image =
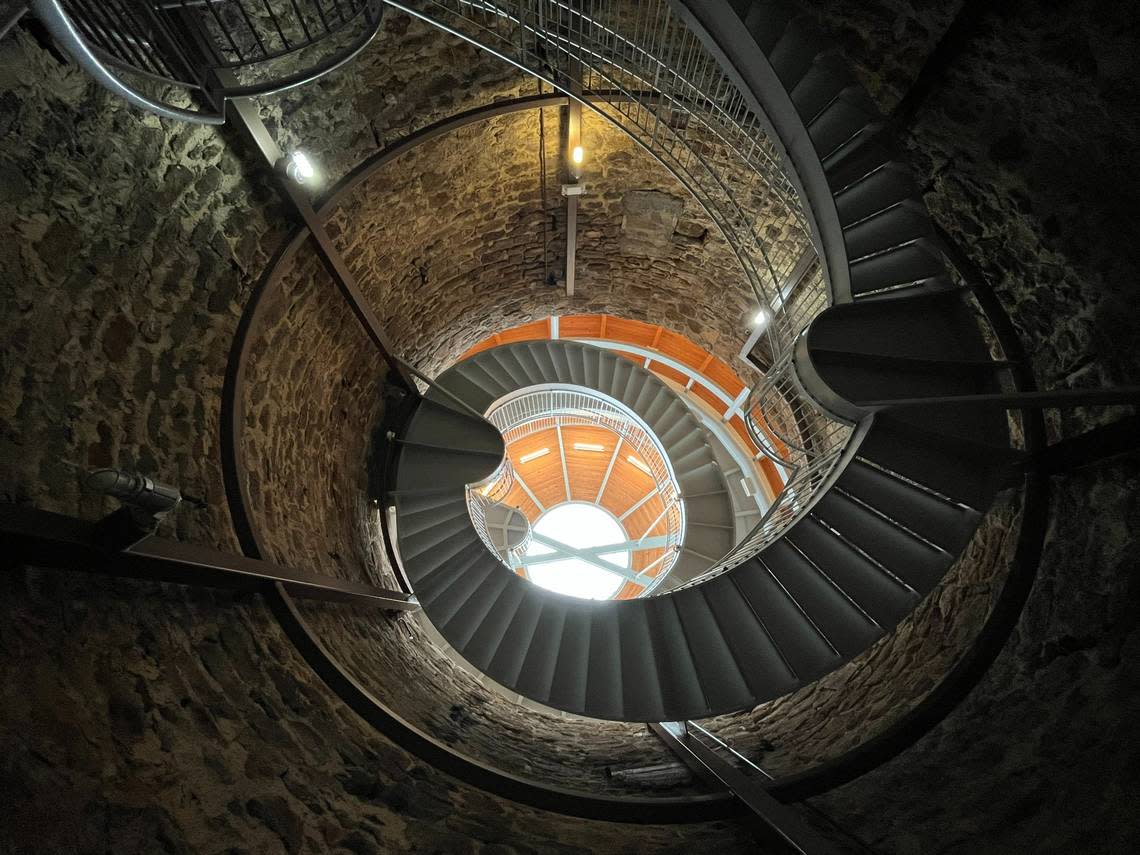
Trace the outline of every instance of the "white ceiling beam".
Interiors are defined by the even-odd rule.
[[[526,483],[517,467],[514,472],[515,479],[525,493],[538,508],[540,513],[544,513],[546,509]]]
[[[613,453],[609,462],[597,495],[595,499],[595,504],[600,504],[621,447],[623,438],[619,436],[614,448]]]
[[[629,516],[641,507],[658,493],[658,489],[655,485],[645,496],[628,509],[618,518],[619,522],[624,521]]]
[[[576,558],[621,577],[626,580],[642,585],[646,584],[637,573],[628,568],[624,568],[603,559],[585,550],[579,549],[535,532],[532,536],[533,540],[555,550],[563,558]],[[524,563],[530,563],[530,557],[523,559]]]
[[[561,423],[556,423],[556,432],[560,457],[561,461],[561,466],[567,502],[573,501],[572,500],[565,449],[561,427]]]
[[[633,552],[659,549],[669,545],[668,536],[658,536],[648,539],[643,543],[633,540],[601,546],[578,548],[578,556],[569,556],[560,550],[550,553],[546,553],[525,556],[522,560],[528,566],[550,563],[565,560],[569,557],[582,557],[588,555],[597,557],[617,552],[629,551]]]

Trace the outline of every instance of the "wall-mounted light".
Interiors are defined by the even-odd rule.
[[[289,156],[286,168],[286,173],[290,178],[299,183],[304,184],[312,180],[315,176],[316,172],[314,166],[305,154],[300,151],[293,151]]]
[[[599,444],[591,443],[573,442],[573,448],[580,451],[601,452],[605,450],[603,445]]]
[[[646,464],[636,457],[630,454],[627,458],[628,462],[646,474],[652,475],[652,471]]]
[[[576,165],[582,165],[584,158],[584,149],[580,144],[573,147],[571,154],[571,161]]]
[[[767,308],[762,308],[757,311],[752,320],[752,325],[757,328],[762,328],[766,327],[773,317]]]
[[[531,452],[520,457],[520,464],[524,464],[549,454],[550,450],[549,448],[544,448]]]

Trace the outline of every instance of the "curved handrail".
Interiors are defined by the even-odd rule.
[[[105,88],[137,107],[156,114],[164,118],[201,124],[220,125],[226,120],[223,113],[207,113],[174,107],[155,101],[125,84],[106,67],[88,47],[58,0],[32,0],[32,8],[39,19],[65,50],[90,74]]]
[[[165,118],[199,124],[220,125],[225,122],[224,108],[191,110],[156,101],[126,83],[110,69],[115,68],[169,85],[206,92],[214,103],[220,105],[231,99],[263,96],[277,93],[306,84],[342,67],[356,57],[378,34],[382,21],[383,1],[365,0],[353,12],[331,26],[326,23],[323,34],[311,39],[300,10],[295,11],[307,36],[302,44],[292,45],[276,20],[276,29],[284,48],[276,51],[263,50],[260,56],[245,60],[232,35],[225,33],[239,62],[223,62],[216,48],[211,48],[213,59],[178,43],[169,24],[156,25],[164,38],[160,47],[125,36],[118,41],[131,45],[130,58],[115,56],[102,47],[89,43],[59,0],[31,0],[31,8],[64,49],[105,88],[137,107]],[[232,75],[232,69],[260,65],[314,46],[342,31],[358,19],[363,19],[366,25],[358,36],[317,63],[299,71],[250,84],[242,84]],[[252,37],[261,45],[261,38],[247,18],[246,24]],[[155,57],[147,69],[144,57],[148,48]],[[172,68],[180,68],[188,79],[175,79]],[[209,34],[202,30],[200,43],[209,46]],[[183,28],[197,28],[195,21],[183,19]],[[184,13],[189,11],[178,6],[173,12]],[[150,10],[150,16],[158,15],[162,10]]]
[[[278,583],[269,596],[271,609],[286,634],[316,673],[350,708],[395,743],[431,765],[469,784],[536,808],[591,819],[636,823],[686,823],[735,817],[741,814],[741,805],[729,791],[694,795],[654,798],[588,794],[565,789],[543,782],[529,781],[464,756],[423,732],[391,710],[356,680],[318,638],[283,587]]]

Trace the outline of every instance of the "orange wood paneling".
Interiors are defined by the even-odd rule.
[[[652,362],[649,369],[661,377],[666,378],[684,387],[687,383],[688,379],[684,374],[677,370],[658,362]]]
[[[546,339],[550,337],[550,323],[548,318],[504,330],[498,334],[500,345],[519,341]]]
[[[574,315],[559,317],[560,338],[599,338],[601,335],[602,315]]]

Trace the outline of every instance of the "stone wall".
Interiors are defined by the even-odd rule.
[[[259,603],[131,583],[31,571],[5,575],[0,620],[3,792],[11,849],[103,851],[258,849],[389,851],[402,849],[620,851],[745,849],[739,830],[718,825],[683,829],[610,826],[537,813],[457,785],[374,735],[313,678]],[[1,498],[94,517],[110,507],[80,493],[71,464],[133,466],[208,497],[208,510],[180,513],[168,533],[234,548],[218,465],[218,394],[238,311],[285,230],[282,210],[232,133],[165,124],[124,107],[20,33],[0,44],[0,218],[13,240],[0,247],[0,465]],[[1140,195],[1126,153],[1137,149],[1133,10],[1086,3],[1014,2],[987,17],[903,134],[937,219],[994,284],[1022,332],[1044,386],[1137,382],[1137,241],[1121,238]],[[948,720],[898,760],[815,802],[882,852],[1135,850],[1136,678],[1137,465],[1134,460],[1058,480],[1041,576],[1014,640],[980,687]],[[629,143],[594,126],[581,224],[580,297],[571,302],[543,284],[535,113],[493,120],[419,150],[365,185],[335,223],[357,273],[407,353],[433,371],[493,329],[554,312],[610,311],[673,327],[730,360],[751,306],[734,264],[698,209]],[[338,416],[353,405],[374,416],[373,375],[341,309],[319,302],[316,277],[294,282],[295,316],[284,305],[253,368],[252,417],[265,433],[254,458],[265,518],[315,523],[310,532],[273,526],[273,548],[333,572],[358,572],[374,558],[353,466],[366,430]],[[329,183],[375,148],[454,110],[529,90],[526,80],[474,52],[393,14],[370,52],[340,75],[262,106],[284,143],[312,152]],[[838,674],[768,709],[716,725],[787,771],[833,755],[918,700],[975,628],[1002,566],[964,561],[902,631]],[[869,0],[855,4],[812,4],[887,109],[896,104],[951,18],[946,4]],[[528,714],[517,722],[516,768],[546,776],[577,762],[602,781],[606,756],[635,762],[612,731],[583,753],[578,729]],[[434,708],[424,718],[436,735],[486,757],[506,721],[497,700],[433,658],[424,667],[463,698],[457,711]],[[1006,549],[1013,517],[999,509],[974,544],[988,563]],[[1084,410],[1051,420],[1054,435],[1070,435],[1107,414]],[[358,640],[390,628],[324,612]],[[326,362],[288,359],[287,345],[304,341],[309,355],[337,341]],[[556,270],[562,228],[552,216],[550,266]],[[565,727],[541,759],[529,750]],[[399,701],[412,708],[423,699],[401,686]],[[414,660],[391,659],[406,683]],[[693,291],[709,295],[709,309],[694,310]],[[287,367],[312,395],[285,381]],[[306,447],[326,451],[301,466]],[[317,432],[343,426],[344,441]]]
[[[6,568],[0,600],[0,790],[6,809],[0,849],[13,852],[380,851],[745,851],[749,840],[737,826],[645,827],[580,821],[528,809],[462,786],[390,745],[345,709],[302,662],[259,601],[84,575]],[[223,372],[241,308],[286,228],[284,212],[236,135],[146,118],[105,94],[76,69],[61,65],[22,29],[0,45],[0,218],[10,239],[1,248],[0,494],[4,500],[95,518],[113,505],[81,493],[73,466],[127,465],[206,497],[205,511],[181,510],[164,534],[237,549],[222,491],[218,423]],[[252,414],[285,443],[284,425],[299,429],[264,467],[295,489],[311,474],[359,487],[343,463],[355,453],[349,436],[332,459],[314,455],[311,470],[296,463],[306,448],[330,451],[312,430],[344,420],[319,405],[367,401],[375,374],[353,361],[359,352],[345,317],[333,303],[303,302],[305,318],[283,314],[276,345],[342,343],[326,364],[294,362],[293,386],[272,386],[274,350],[254,361]],[[433,68],[421,55],[396,62],[398,20],[375,47],[422,88],[422,110],[404,101],[389,114],[389,91],[377,93],[371,124],[395,127],[454,108],[449,50]],[[369,553],[329,554],[353,539],[334,529],[305,532],[305,518],[296,518],[275,549],[290,548],[327,572],[341,572]],[[297,299],[317,291],[315,280],[297,284]],[[276,424],[262,405],[269,397],[278,408]],[[350,135],[356,114],[334,127]],[[289,104],[301,115],[306,106],[298,93]],[[570,740],[558,763],[574,759]]]
[[[920,703],[963,656],[979,632],[1004,584],[1020,530],[1020,493],[1004,495],[982,522],[971,543],[930,594],[893,631],[848,664],[793,693],[744,713],[712,719],[705,726],[775,775],[794,775],[839,757],[882,733]]]
[[[543,110],[547,153],[545,238],[538,150],[538,110],[492,118],[428,142],[386,164],[341,201],[331,224],[368,297],[394,336],[396,348],[431,374],[442,369],[473,344],[502,329],[551,314],[605,312],[647,321],[681,332],[750,377],[753,373],[735,358],[748,335],[757,302],[732,251],[692,196],[628,137],[591,113],[583,116],[585,194],[579,206],[575,296],[567,297],[562,286],[565,261],[565,203],[560,194],[557,108]],[[773,197],[757,201],[757,218],[773,246],[796,258],[806,245],[804,236]]]
[[[463,785],[420,762],[377,735],[318,681],[261,603],[155,585],[48,572],[5,572],[0,580],[0,698],[4,725],[0,735],[0,796],[6,809],[0,851],[16,853],[114,853],[145,855],[155,852],[524,853],[755,851],[740,825],[643,826],[584,821],[526,808]]]
[[[970,38],[949,62],[901,135],[928,189],[927,199],[936,219],[983,272],[1014,319],[1042,388],[1135,384],[1140,381],[1137,258],[1133,212],[1140,201],[1140,172],[1122,154],[1138,149],[1140,101],[1134,85],[1139,21],[1135,5],[1021,0],[986,8]],[[814,801],[879,851],[897,853],[1132,851],[1140,841],[1134,809],[1140,795],[1135,769],[1140,752],[1133,727],[1140,709],[1140,686],[1130,662],[1137,651],[1137,531],[1140,464],[1134,455],[1053,480],[1046,546],[1034,591],[1013,637],[989,673],[958,710],[909,751],[872,774]],[[915,79],[928,51],[941,37],[954,4],[903,2],[834,3],[814,0],[805,4],[840,42],[886,110],[893,108]],[[1120,409],[1100,408],[1047,414],[1053,439],[1118,417]]]
[[[246,367],[242,444],[251,518],[266,557],[289,566],[318,569],[325,574],[394,587],[398,585],[383,553],[378,513],[366,493],[368,442],[382,411],[383,365],[342,298],[313,255],[307,254],[267,292],[258,324],[251,330],[249,358]],[[304,607],[305,615],[326,645],[373,695],[415,726],[464,755],[525,778],[583,792],[622,792],[653,796],[653,791],[609,777],[610,770],[672,762],[668,749],[642,725],[592,721],[519,706],[478,682],[477,676],[435,649],[416,618],[321,603]],[[689,777],[683,773],[667,795],[693,791]]]

